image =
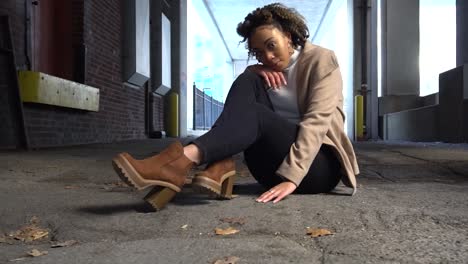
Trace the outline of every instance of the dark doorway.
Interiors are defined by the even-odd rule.
[[[38,71],[65,79],[73,80],[74,64],[73,57],[73,22],[72,1],[54,0],[39,0],[31,2],[31,39],[32,57],[31,59],[33,71]]]

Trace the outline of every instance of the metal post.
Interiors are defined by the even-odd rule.
[[[203,130],[207,130],[205,128],[205,88],[203,88],[203,98],[202,102],[203,112],[202,117],[203,115],[202,121],[203,119]]]
[[[205,95],[205,90],[208,90],[212,88],[206,87],[208,88],[203,88],[203,130],[206,130],[206,118],[205,114],[206,116],[205,103],[206,98]]]
[[[196,84],[197,83],[193,82],[193,130],[196,130],[196,99],[197,95],[196,90]]]
[[[213,109],[213,96],[211,96],[211,103],[210,107],[211,111],[210,112],[210,122],[211,120],[210,124],[210,128],[211,128],[214,122]]]

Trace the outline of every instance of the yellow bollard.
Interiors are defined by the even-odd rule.
[[[358,95],[356,96],[355,97],[355,136],[356,140],[363,140],[364,132],[364,112],[363,97],[362,95]]]
[[[168,138],[169,137],[179,137],[179,97],[177,93],[176,92],[172,92],[168,95],[168,99],[169,105],[167,109],[168,109],[168,119],[166,123],[167,125],[167,129],[166,129]]]

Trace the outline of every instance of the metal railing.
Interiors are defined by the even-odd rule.
[[[194,83],[193,88],[193,130],[206,130],[210,129],[221,113],[223,109],[224,105],[223,103],[214,99],[210,96],[205,93],[206,90],[210,90],[211,88],[198,89]]]

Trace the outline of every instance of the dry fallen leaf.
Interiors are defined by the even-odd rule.
[[[34,225],[29,225],[31,226],[24,226],[20,228],[20,229],[9,234],[9,236],[15,238],[13,239],[19,240],[25,242],[29,242],[47,237],[49,235],[49,231],[46,229],[44,229]]]
[[[49,233],[48,229],[42,228],[38,226],[39,220],[37,217],[33,217],[30,221],[30,224],[22,227],[20,229],[10,233],[8,237],[13,237],[14,239],[19,240],[25,242],[29,242],[47,237]]]
[[[246,222],[244,218],[229,218],[225,217],[227,218],[222,218],[219,220],[225,223],[235,224],[244,225]]]
[[[185,229],[189,226],[186,224],[182,226],[181,225],[181,229]]]
[[[311,236],[312,238],[326,236],[335,234],[329,230],[325,229],[323,229],[309,228],[308,226],[307,230],[307,234]]]
[[[26,260],[26,257],[20,257],[22,258],[18,258],[9,260],[10,262],[21,261]]]
[[[236,264],[240,259],[239,257],[233,256],[229,256],[227,257],[222,258],[224,259],[217,260],[214,262],[212,263],[215,264]]]
[[[36,249],[34,249],[26,253],[28,254],[28,255],[33,257],[37,257],[45,255],[49,254],[48,253],[47,251],[40,251]]]
[[[25,242],[30,242],[36,240],[38,240],[44,238],[48,235],[48,231],[44,229],[41,229],[37,227],[29,226],[25,226],[27,227],[22,227],[21,229],[14,232],[10,234],[14,239],[19,240]]]
[[[219,228],[215,228],[215,231],[216,235],[228,235],[235,234],[239,232],[240,232],[240,231],[231,227],[229,227],[225,229]]]
[[[62,242],[58,242],[56,243],[51,245],[51,248],[66,247],[68,247],[74,245],[78,243],[76,240],[69,240],[67,241]]]

